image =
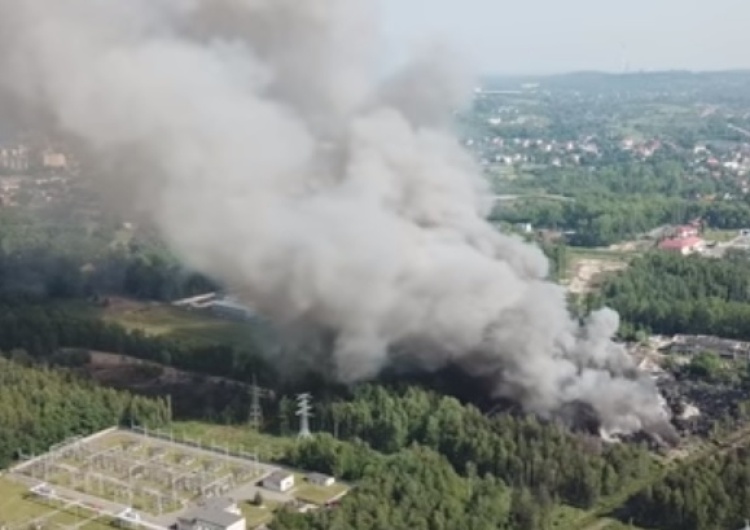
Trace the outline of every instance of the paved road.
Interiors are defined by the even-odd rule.
[[[750,236],[739,235],[727,242],[719,243],[714,247],[705,249],[703,253],[705,256],[720,258],[724,256],[727,251],[733,249],[750,250]]]

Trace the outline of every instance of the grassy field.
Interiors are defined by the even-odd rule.
[[[187,437],[193,440],[199,440],[204,443],[227,444],[234,447],[241,446],[248,451],[258,451],[260,460],[273,461],[280,459],[290,447],[294,446],[296,439],[288,437],[278,437],[256,432],[248,427],[216,425],[197,422],[174,422],[172,428],[176,437]]]
[[[609,259],[626,260],[641,254],[637,251],[629,251],[615,250],[607,248],[594,248],[568,247],[569,258],[574,259],[588,258],[595,259]]]
[[[738,236],[739,234],[738,230],[707,229],[703,232],[702,237],[707,241],[712,241],[722,243],[730,241]]]
[[[347,491],[348,487],[339,483],[335,483],[330,486],[319,486],[309,483],[304,475],[295,472],[295,481],[296,487],[294,492],[294,496],[301,501],[321,506],[335,499]]]
[[[554,508],[551,519],[551,529],[567,529],[574,522],[580,519],[585,513],[583,510],[564,505],[561,505]]]
[[[585,519],[587,512],[579,509],[568,506],[562,506],[554,510],[550,528],[555,529],[580,530],[580,521]],[[623,523],[614,519],[603,517],[586,526],[584,530],[643,530],[639,527]]]
[[[658,103],[650,105],[648,112],[629,119],[619,119],[613,127],[613,132],[631,137],[637,141],[641,141],[648,137],[660,134],[673,129],[678,122],[682,127],[691,128],[697,127],[700,119],[695,110],[691,108],[687,108],[676,105]]]
[[[92,513],[82,509],[69,508],[62,511],[61,506],[47,503],[27,497],[27,489],[20,485],[7,479],[0,477],[0,528],[4,525],[24,527],[31,523],[36,522],[67,526],[80,524],[91,518]],[[96,520],[79,527],[82,530],[111,530],[115,527],[110,525],[108,521]]]
[[[579,295],[596,290],[607,277],[627,268],[629,261],[635,254],[609,250],[587,249],[574,249],[570,248],[567,258],[566,267],[561,282],[566,285],[571,293]]]
[[[254,335],[252,326],[247,323],[226,320],[167,306],[159,305],[132,311],[103,310],[101,316],[106,320],[118,323],[129,329],[137,329],[151,335],[168,337],[173,339],[211,344],[221,343],[239,346],[246,345],[252,342]]]
[[[278,508],[279,504],[269,501],[265,501],[263,506],[256,506],[249,502],[242,502],[240,505],[240,509],[246,520],[247,528],[254,528],[263,524],[267,524],[273,519],[274,513]]]
[[[600,525],[600,530],[641,530],[640,527],[630,524],[626,524],[619,521],[614,520],[605,518],[605,519],[600,520],[601,527]]]
[[[133,301],[115,300],[107,307],[99,307],[92,304],[81,302],[66,303],[61,307],[66,311],[88,317],[97,317],[109,322],[117,323],[130,330],[139,330],[151,336],[159,336],[179,341],[208,345],[223,344],[240,347],[256,342],[261,335],[257,324],[223,319],[204,313],[193,312],[164,304],[152,303],[142,303]]]

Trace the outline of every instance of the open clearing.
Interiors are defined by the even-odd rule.
[[[30,524],[38,523],[50,528],[78,525],[80,530],[113,530],[108,521],[102,520],[86,521],[91,518],[91,514],[84,510],[75,508],[61,509],[65,507],[58,504],[42,501],[29,496],[26,488],[5,478],[0,478],[0,528],[4,525],[10,530],[25,530]]]
[[[270,501],[265,501],[263,506],[256,506],[248,502],[242,503],[240,510],[246,519],[247,527],[250,528],[254,528],[268,523],[273,519],[274,513],[281,505],[278,503]]]
[[[707,241],[711,241],[721,243],[726,243],[731,241],[738,237],[740,231],[736,230],[712,229],[707,229],[703,232],[702,237]]]
[[[589,293],[601,286],[607,275],[621,271],[627,268],[628,264],[624,256],[614,256],[605,254],[600,256],[594,255],[575,255],[571,257],[570,266],[567,278],[567,285],[569,292],[577,295],[581,295]]]
[[[309,483],[305,475],[300,473],[295,473],[295,482],[296,486],[294,492],[295,497],[300,501],[321,506],[327,504],[344,495],[349,490],[346,486],[339,483],[335,483],[330,486],[320,486]]]
[[[197,422],[175,422],[172,429],[175,437],[198,440],[205,444],[210,444],[217,441],[236,447],[241,447],[247,450],[252,450],[257,452],[261,460],[272,461],[280,459],[288,449],[294,446],[297,442],[295,438],[266,435],[245,427],[208,424]]]
[[[653,247],[653,242],[637,240],[639,241],[629,241],[603,248],[568,247],[565,268],[565,273],[561,283],[567,286],[569,292],[576,295],[584,295],[597,290],[609,275],[625,270],[632,260],[640,256],[646,251]]]
[[[101,318],[106,321],[119,324],[129,330],[138,330],[148,335],[168,338],[173,340],[201,345],[212,345],[221,344],[239,347],[245,347],[258,341],[258,326],[250,322],[235,321],[216,317],[207,313],[194,312],[160,303],[147,303],[121,298],[111,298],[109,304],[105,308],[93,304],[76,302],[64,305],[62,309],[81,315]]]

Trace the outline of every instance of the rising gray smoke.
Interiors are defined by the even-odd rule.
[[[519,400],[528,411],[551,416],[566,403],[583,402],[594,408],[606,429],[629,432],[664,424],[667,418],[654,385],[637,377],[624,351],[610,340],[619,322],[610,310],[595,314],[583,329],[567,313],[564,289],[546,280],[548,263],[539,249],[495,230],[485,219],[489,203],[484,182],[469,156],[446,131],[452,111],[464,95],[466,85],[443,60],[446,54],[426,52],[385,81],[377,79],[377,4],[362,0],[0,0],[0,65],[6,86],[32,103],[52,110],[62,128],[84,139],[99,158],[120,163],[118,188],[155,219],[175,251],[191,266],[226,281],[250,303],[283,322],[300,322],[336,332],[333,360],[343,382],[371,378],[399,354],[429,370],[455,362],[471,373],[497,378],[496,393]]]

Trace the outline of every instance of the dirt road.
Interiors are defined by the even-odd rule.
[[[572,293],[578,295],[586,294],[594,290],[600,283],[605,275],[614,272],[618,272],[627,268],[627,263],[619,260],[591,258],[582,258],[577,260],[573,268],[573,273],[568,285],[568,290]]]

